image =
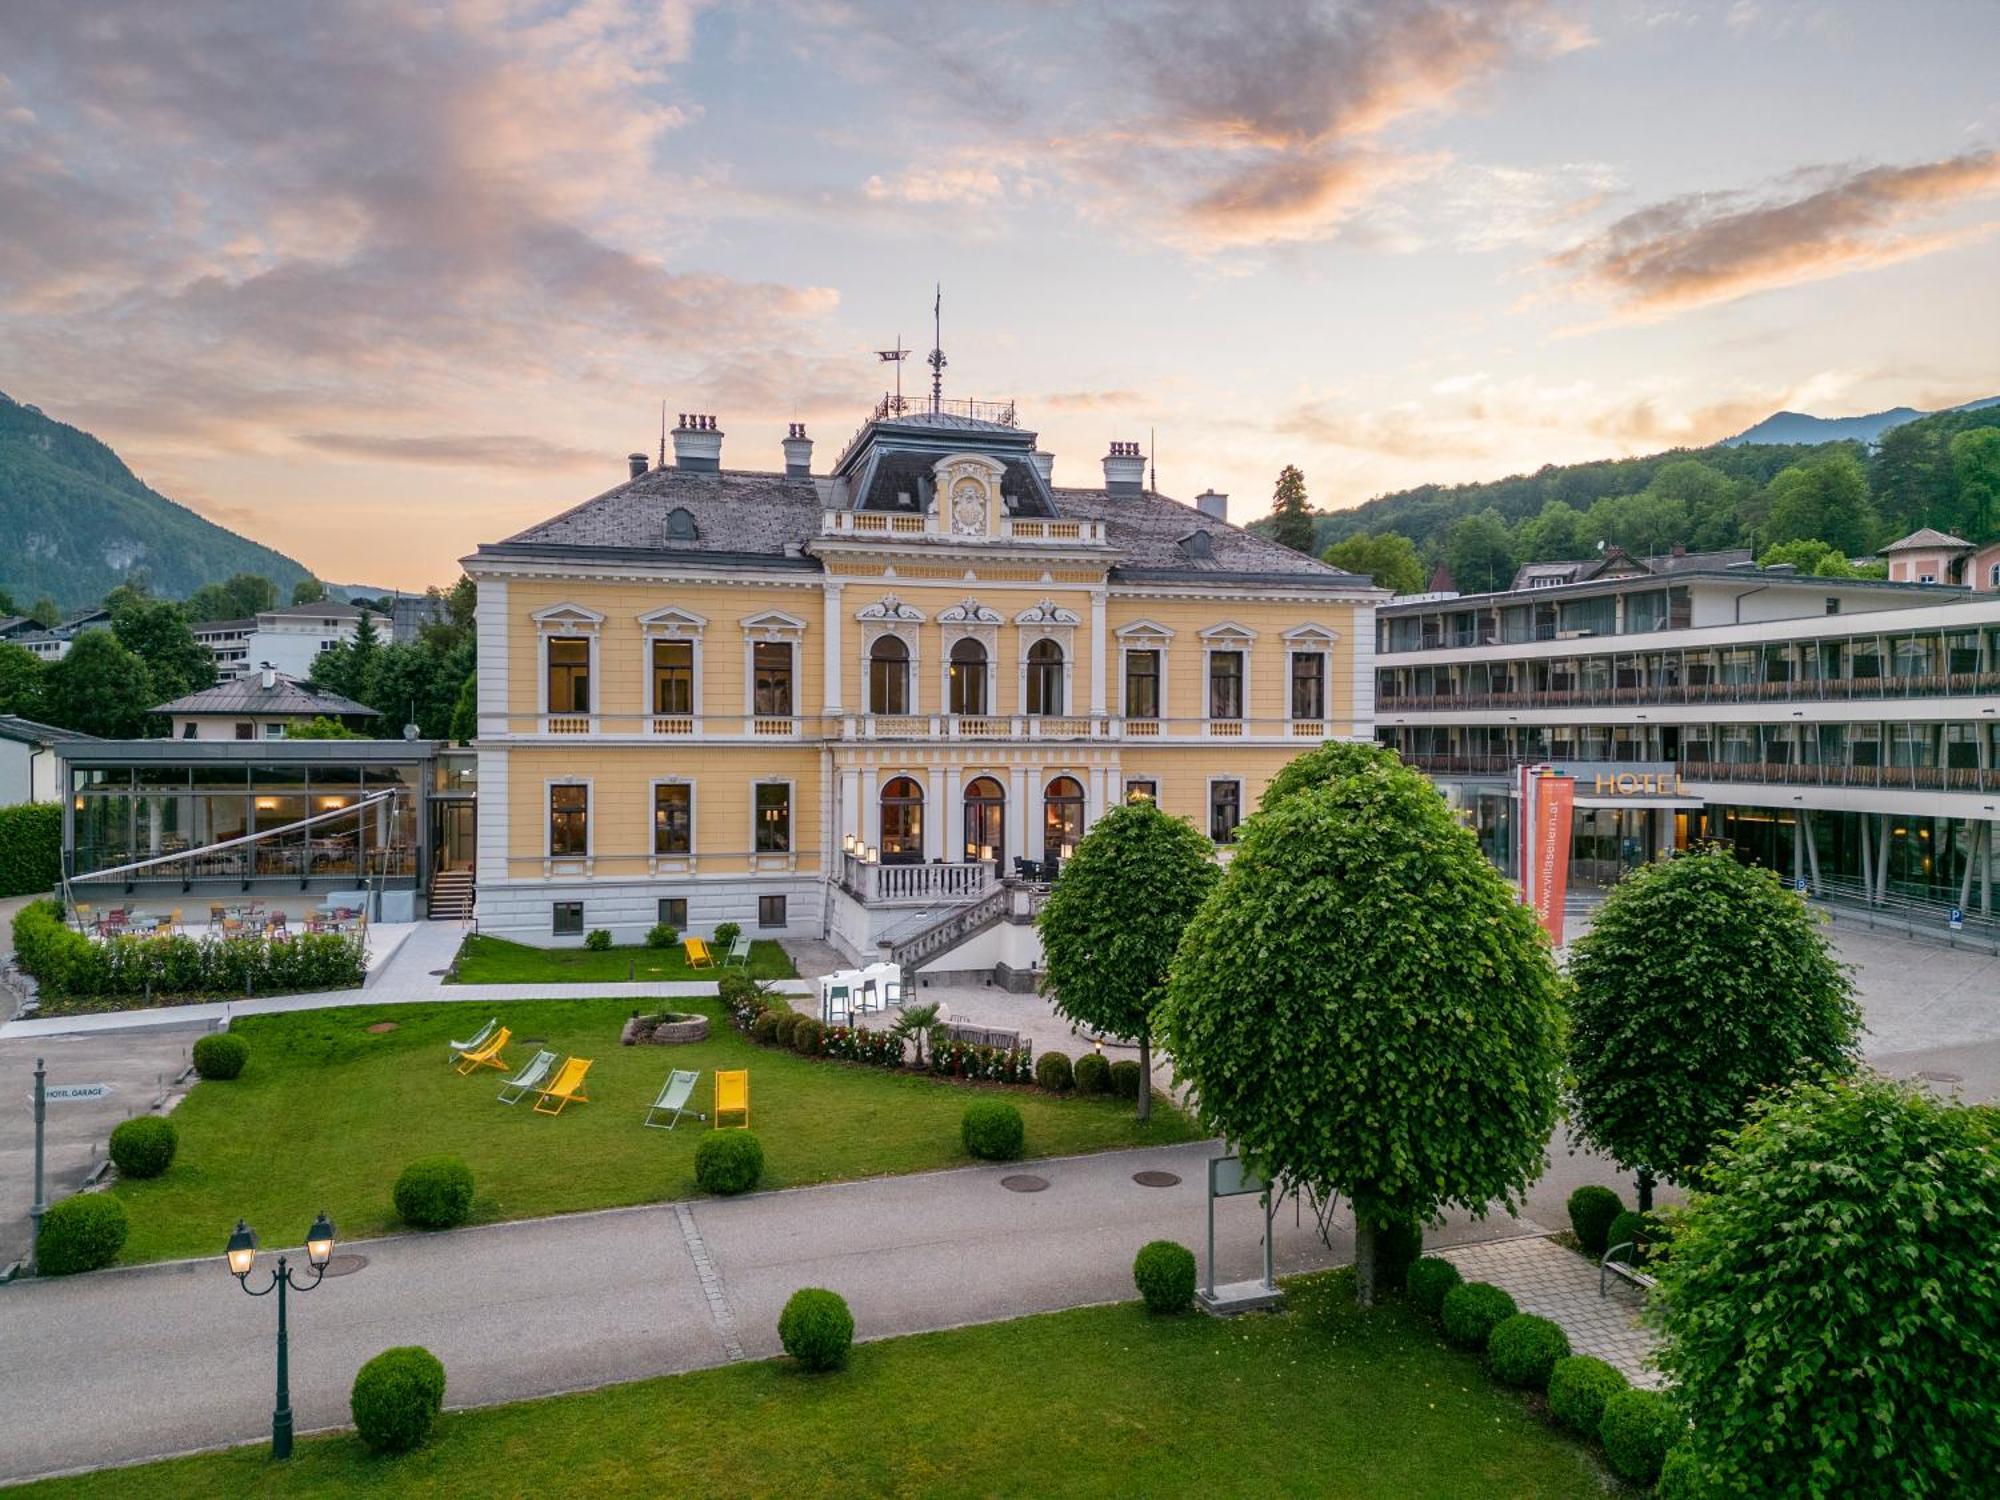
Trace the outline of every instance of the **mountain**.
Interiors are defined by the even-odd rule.
[[[0,393],[0,583],[22,607],[45,595],[67,608],[94,603],[135,569],[143,569],[155,595],[182,599],[204,583],[222,581],[241,571],[270,577],[284,599],[308,571],[293,559],[218,526],[146,486],[98,439]]]
[[[1873,446],[1884,432],[1930,414],[1904,405],[1879,412],[1846,418],[1826,418],[1788,411],[1778,412],[1738,434],[1722,440],[1721,446],[1772,444],[1815,444],[1833,441],[1856,441]],[[1947,409],[1953,411],[1972,411],[2000,404],[2000,397],[1991,397]]]

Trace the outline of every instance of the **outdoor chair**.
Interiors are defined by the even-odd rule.
[[[229,914],[225,906],[218,904],[210,904],[209,909],[208,927],[211,932],[224,927]]]
[[[471,1038],[461,1041],[450,1041],[449,1045],[453,1054],[452,1061],[457,1061],[459,1057],[484,1045],[490,1038],[498,1026],[497,1018],[491,1018]]]
[[[642,1123],[648,1127],[672,1130],[684,1114],[692,1113],[697,1120],[707,1118],[701,1111],[690,1111],[687,1107],[699,1078],[699,1070],[673,1070],[652,1106],[648,1110]],[[656,1121],[653,1115],[672,1111],[672,1117],[664,1125]]]
[[[225,915],[222,920],[222,931],[225,938],[243,936],[245,931],[245,924],[242,918],[231,915]]]
[[[164,925],[165,930],[170,934],[179,935],[183,930],[183,908],[173,908]]]
[[[536,1092],[556,1061],[558,1054],[547,1050],[537,1052],[523,1069],[503,1085],[497,1096],[500,1103],[511,1105],[530,1092]]]
[[[828,1025],[835,1024],[834,1016],[839,1015],[842,1019],[836,1024],[851,1025],[853,1018],[853,985],[849,980],[829,980],[825,983],[821,1020]]]
[[[691,968],[715,967],[715,959],[706,941],[698,937],[689,936],[683,939],[682,944],[686,961]]]
[[[723,1115],[741,1113],[742,1119],[739,1128],[748,1129],[750,1122],[750,1077],[748,1069],[740,1070],[719,1070],[715,1071],[714,1128],[723,1129]]]
[[[509,1066],[502,1055],[503,1048],[511,1038],[510,1028],[500,1027],[492,1037],[481,1045],[465,1052],[459,1059],[457,1066],[461,1075],[467,1075],[481,1067],[491,1067],[505,1071]]]
[[[285,912],[279,910],[270,913],[265,923],[266,931],[273,936],[283,936],[288,934],[288,920]]]
[[[582,1091],[585,1078],[592,1061],[572,1056],[565,1060],[551,1083],[534,1091],[539,1095],[533,1111],[558,1116],[569,1102],[588,1102],[588,1096]]]
[[[751,938],[747,935],[738,935],[733,941],[724,960],[725,966],[734,964],[747,966],[751,951]]]

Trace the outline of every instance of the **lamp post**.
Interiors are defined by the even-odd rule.
[[[264,1296],[275,1290],[278,1295],[276,1393],[272,1421],[272,1456],[276,1461],[290,1458],[293,1447],[293,1421],[288,1388],[288,1339],[286,1309],[286,1290],[308,1291],[319,1285],[334,1248],[335,1228],[323,1210],[308,1231],[306,1246],[313,1279],[302,1284],[292,1280],[287,1257],[281,1254],[268,1284],[259,1291],[247,1286],[257,1252],[256,1233],[240,1218],[225,1247],[228,1270],[250,1296]]]

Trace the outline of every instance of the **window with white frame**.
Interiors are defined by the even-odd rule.
[[[692,853],[693,815],[693,785],[687,782],[659,782],[654,784],[654,851],[656,855],[684,856]]]
[[[582,857],[589,853],[589,788],[582,784],[555,784],[549,788],[549,852],[552,857]]]
[[[546,641],[547,711],[552,714],[586,714],[590,712],[590,672],[591,642],[587,637],[553,636]]]
[[[1324,720],[1326,704],[1326,653],[1318,649],[1295,649],[1290,652],[1289,694],[1291,719],[1296,720]]]
[[[908,645],[895,635],[882,635],[871,644],[868,662],[868,700],[870,713],[880,715],[904,715],[910,713],[910,691],[911,659]]]
[[[651,644],[652,712],[656,715],[688,716],[695,713],[695,642],[690,639],[655,638]]]
[[[1239,648],[1211,648],[1208,657],[1208,717],[1213,720],[1240,720],[1243,716],[1244,694],[1244,654]]]
[[[793,643],[789,641],[759,641],[753,645],[754,702],[753,713],[761,717],[790,717],[794,712],[794,658]]]
[[[1067,710],[1065,691],[1065,660],[1062,646],[1053,639],[1041,638],[1029,647],[1026,660],[1026,713],[1033,716],[1063,715]]]
[[[754,786],[754,849],[757,854],[782,854],[790,852],[792,833],[791,784],[787,782],[756,782]]]
[[[1126,718],[1153,721],[1161,716],[1162,695],[1161,670],[1162,652],[1156,647],[1126,649],[1124,656],[1125,697],[1124,712]]]
[[[948,680],[948,711],[955,715],[979,717],[990,713],[988,688],[989,658],[987,648],[979,639],[962,637],[952,643],[949,653]]]
[[[1218,844],[1229,844],[1235,841],[1236,831],[1241,821],[1241,781],[1233,779],[1219,779],[1211,781],[1209,789],[1209,806],[1210,838]]]

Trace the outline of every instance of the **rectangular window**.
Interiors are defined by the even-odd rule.
[[[1219,720],[1237,720],[1242,718],[1243,692],[1243,652],[1233,651],[1211,651],[1209,658],[1209,718]]]
[[[197,721],[189,720],[182,726],[181,738],[191,740],[197,738]]]
[[[554,902],[552,912],[552,933],[556,936],[582,935],[584,928],[583,902],[578,901]]]
[[[692,641],[672,640],[655,640],[652,644],[653,712],[658,715],[690,715],[694,713],[693,659],[694,647]]]
[[[660,783],[654,787],[654,839],[655,853],[661,855],[686,855],[691,853],[692,835],[692,786],[688,783]]]
[[[753,713],[758,716],[787,717],[793,715],[793,662],[792,647],[789,642],[764,642],[753,645],[754,699]]]
[[[781,929],[787,927],[787,897],[781,894],[775,895],[761,895],[758,899],[758,923],[760,928],[774,928]]]
[[[782,782],[759,782],[754,787],[755,815],[755,851],[760,854],[789,852],[791,845],[790,785]]]
[[[1129,718],[1147,720],[1157,719],[1160,715],[1160,653],[1157,649],[1129,650],[1125,655],[1126,675],[1126,692],[1125,715]]]
[[[268,739],[279,739],[285,736],[285,726],[281,723],[266,723],[264,727],[264,737]]]
[[[1325,654],[1317,651],[1305,652],[1291,653],[1290,664],[1291,712],[1293,720],[1322,720],[1325,716]]]
[[[1839,615],[1841,607],[1841,602],[1839,598],[1834,596],[1828,596],[1825,600],[1825,615]]]
[[[1217,844],[1233,843],[1237,827],[1241,820],[1241,784],[1237,780],[1213,781],[1210,786],[1210,837]]]
[[[688,903],[686,898],[660,898],[657,907],[657,921],[678,931],[685,931],[687,925]]]
[[[588,854],[588,788],[581,785],[557,785],[550,788],[550,854],[559,857],[576,857]]]
[[[236,740],[252,740],[255,736],[255,725],[248,722],[237,722],[234,727]]]
[[[1158,799],[1157,783],[1151,779],[1130,779],[1125,784],[1125,800],[1129,803],[1145,802],[1150,803],[1157,803]]]
[[[590,709],[590,642],[585,638],[557,637],[547,641],[547,686],[548,712],[552,714],[588,713]]]

